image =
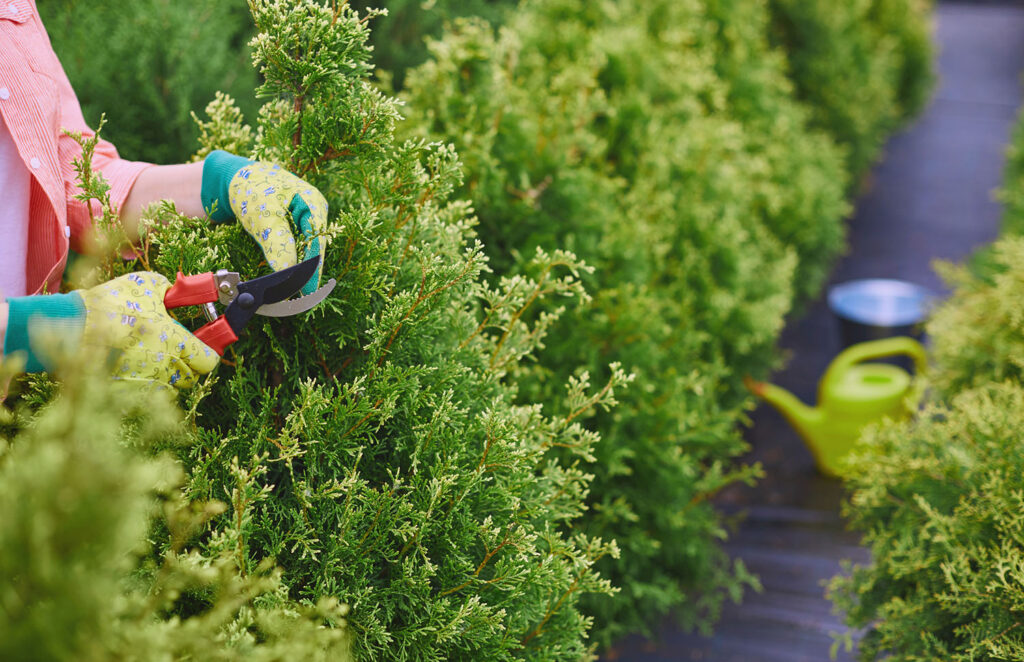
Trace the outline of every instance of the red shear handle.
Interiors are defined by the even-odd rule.
[[[179,271],[174,284],[165,294],[164,299],[165,308],[170,309],[199,304],[218,301],[218,292],[214,273],[208,273],[186,276]]]
[[[214,321],[203,326],[193,333],[196,337],[222,356],[227,346],[238,340],[237,336],[228,323],[225,317],[221,316]]]

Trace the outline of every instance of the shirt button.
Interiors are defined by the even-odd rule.
[[[30,160],[30,164],[33,169],[37,169],[42,166],[41,165],[41,160],[37,157],[32,157]]]
[[[6,100],[10,97],[10,93],[7,87],[0,87],[0,100]]]

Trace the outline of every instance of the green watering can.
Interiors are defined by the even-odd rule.
[[[926,353],[921,344],[909,337],[895,337],[856,344],[841,352],[830,365],[819,383],[817,407],[809,407],[791,393],[775,385],[754,381],[748,377],[745,382],[752,392],[777,408],[800,434],[813,454],[819,469],[828,476],[841,476],[842,460],[852,448],[866,425],[887,416],[896,419],[910,415],[903,402],[911,384],[911,375],[896,365],[864,362],[903,354],[913,359],[918,375],[926,369]]]

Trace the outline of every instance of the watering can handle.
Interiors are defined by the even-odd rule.
[[[926,370],[927,358],[926,353],[922,345],[914,339],[907,337],[894,337],[859,343],[848,348],[839,354],[830,365],[822,379],[823,385],[839,378],[857,363],[898,355],[905,355],[911,357],[918,375]]]

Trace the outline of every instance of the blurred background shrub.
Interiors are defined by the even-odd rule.
[[[1014,235],[1024,235],[1024,115],[1022,115],[1015,127],[1011,141],[1007,148],[1004,174],[1005,184],[999,192],[999,199],[1004,204],[1003,233]]]
[[[465,191],[480,220],[479,231],[498,274],[518,271],[535,246],[567,246],[597,269],[584,278],[594,302],[552,329],[528,393],[546,402],[552,395],[547,383],[558,384],[581,365],[596,375],[612,360],[637,373],[636,385],[620,396],[623,406],[593,419],[603,439],[587,469],[596,476],[580,531],[618,540],[623,552],[598,565],[622,590],[614,599],[594,597],[583,604],[597,619],[597,639],[603,646],[628,631],[649,631],[670,610],[687,626],[708,629],[725,598],[736,598],[752,579],[717,546],[726,528],[710,501],[715,493],[735,481],[748,480],[758,471],[732,462],[745,448],[738,429],[747,400],[738,380],[745,374],[762,374],[777,362],[774,344],[788,311],[817,293],[842,245],[851,148],[822,129],[788,77],[787,54],[771,44],[773,17],[764,3],[722,0],[695,2],[526,0],[497,29],[483,21],[457,20],[429,47],[430,59],[404,76],[408,121],[401,129],[433,139],[453,141],[465,165]],[[894,97],[897,80],[883,79],[876,84]],[[906,15],[923,28],[926,14]]]
[[[914,421],[884,424],[866,435],[854,457],[846,514],[871,550],[872,562],[832,581],[830,594],[851,627],[868,629],[858,651],[862,660],[1024,660],[1024,634],[1019,626],[1019,605],[1024,598],[1024,521],[1021,516],[1024,461],[1020,443],[1024,435],[1024,249],[1022,206],[1021,154],[1024,149],[1024,129],[1019,125],[1014,135],[1001,196],[1005,202],[1004,235],[967,267],[940,267],[955,291],[933,314],[927,326],[932,358],[921,410]]]
[[[391,78],[396,89],[402,89],[406,71],[420,64],[427,59],[426,39],[440,34],[447,22],[459,17],[478,17],[495,24],[502,24],[505,13],[515,8],[517,0],[353,0],[347,3],[362,14],[372,9],[385,8],[388,14],[375,20],[370,42],[374,50],[374,63],[379,71]]]
[[[57,52],[77,91],[87,120],[95,124],[101,112],[108,113],[108,136],[128,158],[165,163],[185,160],[191,154],[197,133],[188,113],[204,105],[217,89],[232,95],[248,118],[256,108],[252,91],[257,80],[248,62],[247,42],[253,33],[245,3],[210,0],[143,0],[126,4],[106,1],[40,0],[39,9]],[[786,62],[786,71],[800,99],[808,105],[813,122],[845,147],[852,176],[859,177],[877,157],[886,135],[923,106],[932,84],[928,12],[931,0],[862,0],[838,4],[816,0],[715,0],[704,3],[710,16],[762,15],[767,3],[771,18],[767,36]],[[406,71],[427,59],[426,38],[440,36],[445,24],[458,17],[475,16],[500,26],[519,4],[514,0],[433,0],[357,0],[348,4],[361,11],[376,7],[385,7],[390,15],[375,19],[372,37],[375,64],[396,89],[403,89]],[[730,27],[747,35],[766,29],[761,20],[747,26],[735,19]],[[743,62],[756,68],[757,61],[748,57]],[[736,40],[735,32],[718,37]]]
[[[115,144],[123,158],[160,163],[185,162],[195,150],[198,130],[189,113],[204,107],[219,89],[233,96],[244,113],[251,117],[256,107],[254,90],[258,80],[250,61],[247,43],[252,34],[252,23],[245,3],[219,0],[135,0],[126,3],[113,0],[40,0],[37,5],[53,46],[79,98],[86,121],[95,128],[101,114],[106,113],[105,137]]]
[[[854,0],[839,3],[828,0],[768,0],[772,16],[771,40],[786,52],[789,72],[800,98],[808,105],[815,125],[826,131],[847,148],[848,167],[855,183],[877,159],[888,134],[923,108],[933,84],[932,47],[930,39],[930,0]]]

